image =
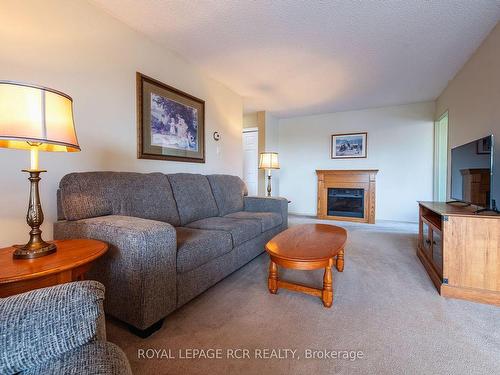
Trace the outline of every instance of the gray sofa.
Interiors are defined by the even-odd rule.
[[[129,324],[134,333],[144,338],[162,326],[163,318],[263,252],[265,243],[287,227],[287,199],[281,198],[248,197],[245,183],[238,177],[226,175],[172,174],[151,173],[147,174],[120,172],[87,172],[67,174],[60,182],[58,193],[58,220],[54,226],[54,237],[58,239],[79,238],[93,238],[108,242],[112,247],[92,268],[89,277],[101,281],[106,287],[105,309],[107,313]]]
[[[106,341],[105,323],[103,307],[104,289],[103,285],[95,281],[84,281],[58,285],[0,299],[0,374],[33,374],[54,375],[67,374],[132,375],[130,365],[123,351],[115,345]]]

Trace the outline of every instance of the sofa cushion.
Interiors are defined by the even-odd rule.
[[[63,177],[60,183],[60,195],[63,215],[66,220],[77,220],[114,214],[115,215],[132,216],[147,219],[167,222],[173,225],[180,225],[180,220],[176,204],[169,181],[166,175],[159,173],[146,174],[123,172],[87,172],[83,173],[72,173]]]
[[[183,227],[176,227],[177,237],[177,273],[183,273],[192,270],[206,263],[215,258],[231,251],[232,249],[232,242],[231,233],[224,231],[195,229]]]
[[[130,175],[124,175],[120,191],[122,195],[121,200],[121,212],[116,214],[166,222],[174,226],[180,225],[180,220],[177,207],[171,187],[166,174],[157,173],[145,174],[134,173]]]
[[[91,173],[71,173],[64,176],[61,180],[59,185],[61,196],[62,211],[66,220],[76,220],[94,217],[109,215],[113,213],[112,195],[110,193],[112,189],[107,187],[111,183],[110,179],[100,173],[89,172]]]
[[[208,175],[207,177],[210,183],[219,211],[219,216],[224,216],[231,213],[243,210],[244,205],[243,200],[243,196],[247,195],[248,193],[245,183],[238,176],[224,175],[218,174],[216,175]]]
[[[262,233],[268,230],[278,226],[282,224],[283,220],[281,214],[274,212],[258,212],[239,211],[224,216],[229,218],[244,219],[250,219],[257,220],[261,223],[262,229]]]
[[[262,231],[260,223],[256,220],[251,220],[239,219],[224,217],[210,217],[193,222],[187,225],[187,227],[199,229],[214,230],[219,230],[231,233],[234,248],[242,243],[260,235]]]
[[[179,173],[168,175],[179,212],[181,226],[191,222],[209,217],[218,216],[219,212],[210,185],[206,176],[198,174]]]

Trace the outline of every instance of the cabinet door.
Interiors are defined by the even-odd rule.
[[[442,234],[441,232],[437,230],[433,230],[432,239],[432,256],[433,262],[440,276],[442,276],[443,268],[443,253]]]
[[[432,232],[430,226],[427,222],[423,221],[422,224],[422,247],[424,251],[429,258],[432,258]]]

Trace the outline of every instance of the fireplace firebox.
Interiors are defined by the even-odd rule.
[[[350,188],[328,188],[327,205],[327,214],[330,216],[336,216],[358,218],[364,218],[364,189]]]

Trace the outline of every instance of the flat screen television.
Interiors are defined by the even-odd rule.
[[[496,201],[493,193],[495,184],[494,165],[494,144],[493,135],[491,135],[451,149],[451,198],[458,201],[478,206],[487,209],[496,210]]]

